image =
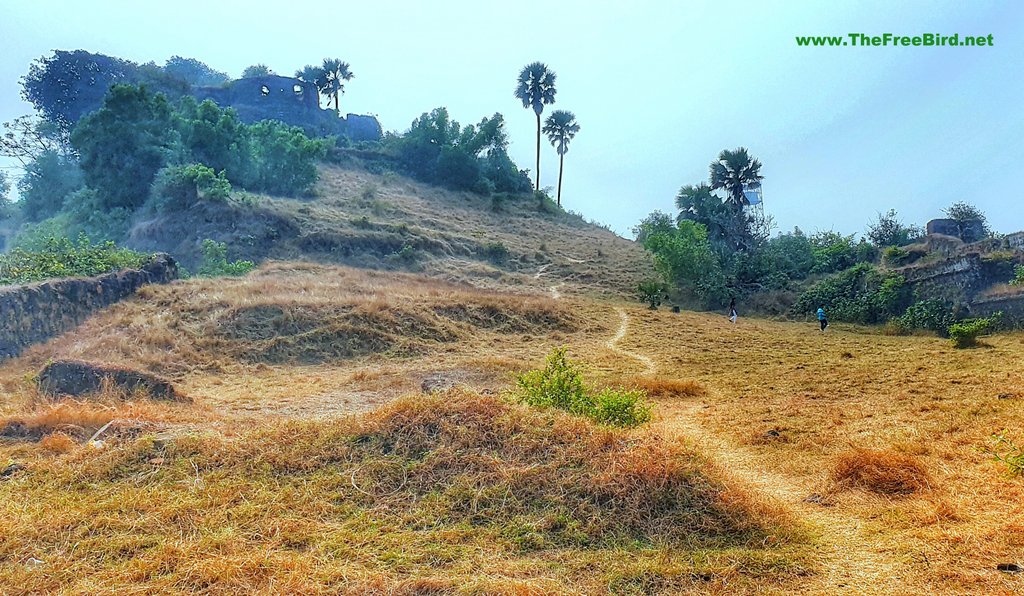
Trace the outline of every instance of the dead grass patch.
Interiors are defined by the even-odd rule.
[[[643,389],[651,398],[667,398],[703,396],[707,394],[707,390],[705,386],[695,380],[682,380],[657,377],[647,377],[640,376],[627,379],[622,385],[630,388]]]
[[[0,564],[0,585],[17,585],[26,592],[81,591],[99,584],[144,592],[183,591],[360,591],[427,593],[471,585],[489,593],[595,593],[617,578],[649,571],[666,577],[666,586],[685,586],[696,576],[722,579],[734,585],[759,577],[795,579],[810,567],[801,536],[785,513],[758,508],[756,497],[733,492],[697,455],[651,436],[611,430],[562,414],[536,411],[495,398],[455,390],[435,397],[411,396],[354,419],[267,424],[233,439],[209,432],[157,442],[149,436],[34,463],[19,484],[0,483],[0,517],[6,521],[0,553],[46,554],[47,573],[34,573],[21,564]],[[550,566],[553,553],[561,564]]]
[[[43,437],[39,444],[41,448],[53,453],[65,453],[70,451],[79,443],[63,432],[54,432]]]
[[[929,490],[935,485],[930,474],[921,461],[914,456],[888,449],[860,449],[850,450],[840,453],[835,460],[829,478],[836,489],[857,488],[880,494],[891,495],[908,495]]]

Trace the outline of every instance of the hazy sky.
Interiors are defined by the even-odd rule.
[[[984,209],[997,232],[1024,230],[1024,212],[1016,193],[1021,185],[1024,81],[1024,3],[972,0],[919,2],[725,1],[540,2],[428,1],[319,2],[296,0],[275,3],[174,0],[168,2],[4,0],[0,5],[0,120],[7,121],[31,110],[20,98],[19,80],[31,61],[56,49],[84,49],[141,62],[162,61],[173,55],[191,56],[236,77],[249,64],[264,63],[283,75],[328,56],[349,61],[355,74],[342,100],[343,111],[376,114],[386,130],[404,131],[419,114],[442,105],[464,125],[501,111],[512,139],[511,155],[523,167],[533,167],[534,117],[512,95],[518,70],[529,61],[544,61],[558,74],[556,108],[574,111],[582,127],[566,158],[563,204],[623,233],[655,208],[671,212],[678,187],[707,179],[709,162],[723,149],[745,146],[763,163],[765,206],[782,230],[862,232],[878,212],[896,207],[905,220],[922,224],[954,201],[967,200]],[[842,35],[860,33],[993,35],[993,48],[919,47],[798,48],[795,35]],[[544,140],[541,185],[556,185],[557,154]]]

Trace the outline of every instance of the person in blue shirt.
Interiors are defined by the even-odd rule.
[[[823,333],[825,331],[828,325],[828,321],[826,315],[823,304],[822,306],[821,304],[817,310],[817,318],[820,324],[820,329]]]

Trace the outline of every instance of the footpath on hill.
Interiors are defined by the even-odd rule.
[[[910,593],[911,589],[902,575],[906,570],[893,553],[898,545],[886,543],[885,537],[868,532],[860,520],[844,516],[838,511],[806,500],[813,492],[814,488],[794,479],[772,472],[755,463],[757,458],[742,447],[730,444],[704,428],[699,421],[700,403],[692,401],[672,404],[663,403],[653,429],[666,438],[682,440],[696,444],[701,451],[736,480],[793,512],[797,518],[812,525],[821,549],[821,572],[802,587],[809,593],[838,593],[881,594]],[[614,336],[605,343],[610,350],[641,363],[645,367],[644,376],[655,376],[658,371],[657,363],[648,355],[621,345],[629,332],[630,318],[624,307],[617,306],[613,309],[619,316],[619,326]]]

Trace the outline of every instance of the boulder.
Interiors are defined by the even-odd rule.
[[[41,372],[38,378],[39,389],[48,395],[61,395],[80,396],[98,392],[106,383],[125,394],[129,394],[142,390],[154,399],[174,401],[191,401],[176,392],[170,382],[154,375],[129,369],[105,366],[78,361],[56,361],[47,365]]]

